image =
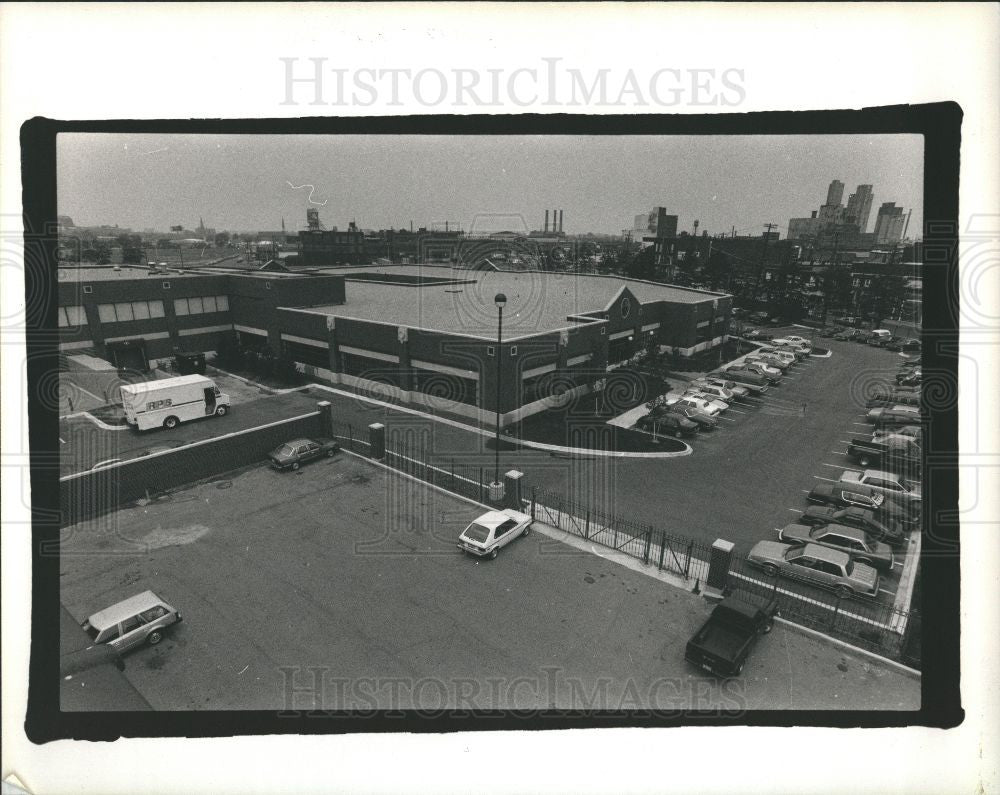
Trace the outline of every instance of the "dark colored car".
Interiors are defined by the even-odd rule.
[[[831,338],[835,336],[841,331],[841,328],[836,326],[827,326],[818,331],[818,336],[825,338]]]
[[[834,340],[847,341],[853,340],[859,333],[856,329],[848,328],[834,335]]]
[[[751,329],[743,334],[743,338],[750,340],[759,340],[763,341],[771,339],[773,335],[760,329]]]
[[[902,344],[901,349],[904,352],[917,352],[921,351],[922,345],[920,340],[915,338],[908,339]]]
[[[776,601],[772,599],[766,606],[760,607],[735,597],[728,597],[716,606],[706,622],[686,644],[685,659],[692,664],[719,676],[726,677],[737,676],[742,672],[745,662],[760,636],[771,632],[774,617],[777,613]]]
[[[894,546],[901,546],[907,538],[907,533],[899,522],[885,517],[881,517],[874,511],[858,507],[838,508],[830,506],[813,505],[808,507],[798,520],[801,524],[818,525],[835,524],[859,528],[871,534],[878,540]]]
[[[855,440],[850,443],[847,452],[847,456],[865,468],[874,467],[900,473],[915,474],[920,472],[922,465],[922,453],[920,445],[913,440],[904,438],[881,440]]]
[[[863,486],[847,486],[843,484],[820,483],[813,487],[807,496],[808,502],[833,506],[840,508],[857,507],[875,510],[880,509],[885,502],[885,496]]]
[[[767,312],[761,311],[757,311],[749,315],[749,320],[753,322],[761,324],[767,322],[769,316]]]
[[[922,372],[918,369],[914,368],[908,373],[905,372],[897,374],[896,379],[895,378],[897,385],[904,386],[919,386],[922,382]]]
[[[303,463],[323,457],[333,457],[340,449],[340,445],[334,440],[323,438],[312,439],[306,438],[300,438],[285,443],[269,453],[269,457],[272,467],[277,470],[298,470]]]
[[[641,430],[658,435],[669,435],[679,438],[683,436],[692,436],[697,433],[699,426],[686,418],[671,412],[659,412],[641,417],[634,427]]]
[[[878,429],[915,425],[919,425],[921,421],[921,414],[918,406],[914,406],[899,404],[895,404],[890,407],[872,408],[867,413],[867,420],[872,423]]]
[[[718,424],[718,420],[696,409],[682,406],[676,404],[669,407],[667,411],[685,418],[697,424],[701,430],[713,430],[717,428]]]
[[[891,407],[897,405],[920,406],[921,394],[919,390],[904,388],[902,389],[896,389],[886,392],[879,390],[870,398],[866,402],[866,408],[870,408]]]

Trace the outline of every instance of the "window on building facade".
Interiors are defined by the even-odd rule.
[[[321,347],[286,340],[282,342],[285,355],[294,361],[306,365],[310,365],[315,367],[330,368],[329,355],[329,350]]]
[[[229,311],[228,296],[202,296],[200,297],[194,297],[175,299],[174,304],[175,313],[179,316],[184,315],[210,313],[220,311]]]
[[[73,306],[59,307],[58,316],[58,325],[61,327],[77,327],[86,325],[86,317],[82,306]]]
[[[160,318],[164,317],[163,303],[159,300],[148,301],[117,302],[112,304],[98,304],[99,319],[102,323],[111,322],[123,322],[153,318]],[[82,325],[85,321],[81,308],[77,307],[81,310],[81,321],[77,325]]]

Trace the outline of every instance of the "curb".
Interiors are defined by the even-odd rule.
[[[85,411],[81,411],[66,415],[62,415],[59,419],[83,418],[89,420],[102,429],[110,431],[126,431],[130,429],[129,425],[119,426],[113,426],[103,422],[95,417],[89,412]]]

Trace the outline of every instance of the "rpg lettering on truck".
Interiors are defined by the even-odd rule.
[[[171,406],[172,404],[172,399],[162,399],[164,400],[153,401],[146,404],[146,410],[151,411]]]

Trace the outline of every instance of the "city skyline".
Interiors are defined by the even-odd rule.
[[[177,224],[193,229],[200,216],[209,228],[238,231],[278,229],[284,217],[289,234],[305,227],[305,209],[316,206],[325,227],[398,228],[457,225],[467,231],[542,230],[546,208],[564,208],[566,234],[620,234],[636,215],[658,205],[679,216],[678,231],[690,231],[698,219],[699,232],[758,235],[769,221],[786,237],[788,218],[802,216],[822,202],[831,181],[872,185],[876,206],[890,200],[912,212],[909,234],[914,238],[922,227],[923,140],[915,135],[731,136],[295,136],[60,134],[57,146],[59,212],[81,226],[116,225],[137,230],[166,230]]]

